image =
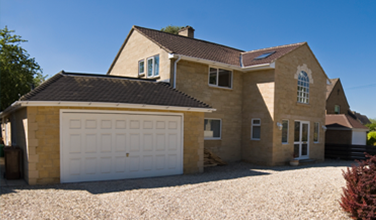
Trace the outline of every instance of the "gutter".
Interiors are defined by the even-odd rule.
[[[203,59],[199,58],[182,55],[178,54],[172,54],[174,53],[168,55],[169,59],[181,59],[185,60],[190,61],[201,63],[209,65],[214,65],[219,67],[228,68],[244,72],[251,71],[261,70],[268,69],[274,69],[275,67],[275,62],[262,64],[255,65],[247,67],[242,67],[234,65],[227,64],[210,60]],[[174,74],[176,74],[176,72],[174,69]]]
[[[180,61],[181,57],[180,55],[176,56],[179,58],[176,60],[175,59],[174,66],[174,74],[173,72],[174,78],[173,87],[175,90],[176,86],[176,83],[177,79],[176,81],[177,73],[176,75],[177,69],[177,63]],[[170,55],[172,54],[169,54],[169,57],[171,60]]]
[[[16,101],[9,107],[0,113],[0,117],[4,117],[17,110],[23,107],[32,106],[39,106],[62,107],[86,107],[119,108],[145,109],[158,110],[169,110],[180,111],[201,112],[212,112],[217,110],[213,108],[184,107],[182,106],[168,106],[160,105],[138,104],[118,103],[96,102],[85,102],[63,101]]]

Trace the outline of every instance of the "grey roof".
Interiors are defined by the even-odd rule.
[[[134,78],[93,74],[67,73],[63,71],[54,76],[32,91],[21,97],[19,101],[58,101],[91,102],[123,103],[132,104],[142,104],[183,107],[204,108],[211,108],[210,106],[171,87],[168,83],[158,82],[154,80],[149,80]]]

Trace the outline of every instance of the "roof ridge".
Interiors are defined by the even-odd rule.
[[[192,38],[176,34],[174,34],[157,30],[149,28],[142,27],[134,25],[133,27],[136,29],[140,28],[141,29],[145,29],[153,31],[156,31],[161,33],[166,34],[173,36],[180,37],[185,39],[189,39],[199,41],[206,43],[209,43],[215,45],[224,47],[235,50],[240,52],[241,53],[246,51],[242,50],[232,47],[216,43],[200,39],[194,38]],[[159,46],[159,43],[158,44]]]
[[[128,80],[137,81],[152,82],[156,82],[156,80],[155,79],[151,79],[145,78],[146,79],[133,77],[128,77],[113,75],[101,74],[83,73],[82,73],[64,72],[63,75],[70,76],[87,77],[93,77],[108,78],[117,79]]]
[[[266,50],[275,49],[288,47],[302,45],[308,43],[306,42],[298,42],[300,43],[296,43],[290,44],[282,45],[271,47],[259,49],[253,50],[242,52],[242,56],[244,54],[251,53],[259,51]]]

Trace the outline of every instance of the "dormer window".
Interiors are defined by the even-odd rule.
[[[232,71],[226,70],[223,69],[210,67],[209,70],[209,84],[210,86],[214,86],[226,88],[232,88]]]
[[[155,55],[157,56],[149,57],[147,60],[147,76],[148,78],[155,77],[159,76],[159,55]]]

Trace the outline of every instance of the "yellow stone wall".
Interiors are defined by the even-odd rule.
[[[163,111],[157,110],[134,109],[118,108],[85,108],[63,107],[27,107],[28,128],[29,142],[29,157],[27,162],[29,167],[27,180],[30,185],[37,184],[60,183],[60,118],[59,113],[60,109],[76,109],[99,110],[135,111],[152,112],[161,112],[184,113],[184,144],[183,167],[185,174],[192,173],[203,172],[203,129],[204,113],[200,112]]]
[[[326,88],[326,76],[324,72],[311,51],[307,45],[303,45],[285,56],[277,60],[275,72],[275,108],[273,128],[274,133],[273,137],[274,141],[273,148],[273,165],[284,164],[292,158],[294,146],[294,120],[310,121],[309,142],[309,157],[318,161],[324,161],[325,132],[322,128],[325,122]],[[313,83],[310,84],[309,100],[309,104],[302,104],[297,102],[297,81],[294,77],[298,70],[298,66],[302,66],[304,63],[312,72]],[[289,127],[288,144],[281,144],[282,134],[276,125],[277,121],[281,123],[283,119],[289,120]],[[314,122],[319,122],[319,142],[314,144],[313,137]]]
[[[164,50],[135,30],[130,36],[126,44],[120,53],[120,55],[116,61],[113,67],[109,73],[109,75],[113,75],[133,77],[138,77],[138,61],[143,59],[145,62],[145,74],[142,78],[146,77],[147,66],[146,59],[155,55],[159,55],[160,59],[159,62],[159,73],[160,77],[159,80],[164,80],[170,78],[170,61],[168,57],[168,53]]]
[[[182,60],[178,62],[177,69],[177,79],[176,88],[181,91],[209,105],[217,110],[211,113],[205,113],[205,118],[222,119],[222,129],[221,140],[205,140],[204,142],[205,148],[207,148],[215,153],[226,161],[237,161],[241,160],[241,129],[242,119],[241,115],[242,109],[242,89],[243,85],[242,80],[242,73],[233,70],[233,84],[232,89],[221,88],[209,86],[208,81],[209,66],[207,65]]]

